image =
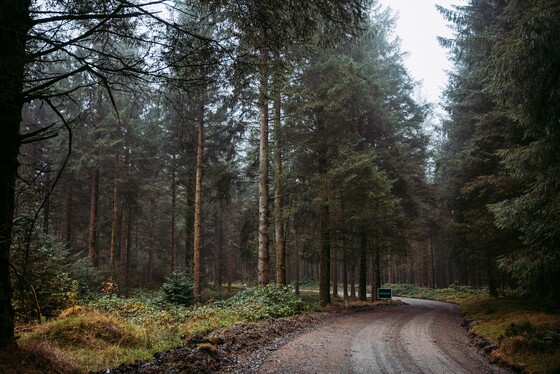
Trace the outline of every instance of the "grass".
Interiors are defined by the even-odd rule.
[[[473,321],[472,328],[474,333],[492,340],[498,343],[498,348],[491,355],[498,361],[524,369],[531,373],[560,373],[560,314],[551,305],[539,300],[524,299],[513,297],[508,298],[490,299],[463,305],[463,311],[467,319]]]
[[[40,325],[19,325],[18,330],[20,352],[0,358],[0,371],[18,373],[22,367],[38,367],[49,366],[59,373],[80,373],[114,367],[120,364],[150,358],[155,353],[180,345],[185,338],[205,334],[217,328],[228,327],[240,323],[249,323],[263,319],[279,317],[317,308],[317,292],[302,292],[299,297],[284,289],[272,285],[238,292],[228,300],[212,301],[200,306],[189,308],[163,303],[154,295],[139,293],[128,299],[108,296],[101,297],[90,304],[68,309],[58,317]],[[557,310],[552,305],[536,300],[529,300],[511,296],[497,299],[490,298],[486,290],[459,286],[442,289],[430,289],[407,285],[384,285],[392,289],[395,295],[447,301],[460,304],[466,319],[471,322],[472,331],[484,339],[492,340],[498,346],[491,354],[495,360],[520,368],[529,373],[560,373],[560,318]],[[46,372],[40,369],[31,369],[24,372]]]
[[[522,298],[512,295],[495,299],[490,298],[486,290],[459,286],[455,286],[445,289],[435,289],[423,288],[411,285],[396,285],[392,284],[386,286],[393,289],[394,294],[400,296],[438,300],[458,303],[466,320],[470,322],[471,331],[483,339],[491,341],[498,347],[490,353],[492,359],[498,362],[515,367],[527,373],[560,373],[560,314],[557,306],[540,300]]]
[[[241,291],[226,301],[213,301],[206,304],[188,308],[176,305],[162,303],[158,296],[140,293],[128,299],[122,299],[115,296],[104,296],[87,305],[70,308],[61,313],[59,317],[42,324],[18,326],[19,342],[20,350],[30,357],[29,362],[38,362],[46,358],[52,362],[56,372],[69,373],[79,373],[102,370],[138,360],[149,359],[156,353],[181,345],[185,338],[205,334],[217,328],[228,327],[241,323],[249,323],[268,318],[287,316],[309,308],[308,304],[283,287],[271,285]],[[0,372],[6,371],[4,367],[0,356]]]
[[[74,368],[79,372],[84,372],[112,367],[121,362],[131,362],[137,359],[147,359],[157,352],[180,344],[181,340],[179,334],[173,332],[162,325],[144,324],[129,321],[113,313],[106,313],[94,308],[78,308],[74,313],[70,313],[42,324],[33,326],[29,331],[22,333],[19,342],[21,348],[31,351],[42,351],[50,357],[54,355],[66,361],[68,367]]]

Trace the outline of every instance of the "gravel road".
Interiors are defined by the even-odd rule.
[[[441,302],[400,298],[407,305],[354,314],[299,336],[283,346],[267,358],[258,373],[447,373],[510,373],[510,371],[488,363],[487,359],[473,345],[461,323],[458,305]]]

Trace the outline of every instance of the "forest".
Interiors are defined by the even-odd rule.
[[[557,0],[472,0],[450,9],[438,8],[455,35],[441,41],[454,64],[442,103],[429,103],[417,93],[418,84],[408,74],[398,39],[393,33],[395,14],[372,0],[257,1],[83,0],[6,1],[0,3],[0,110],[3,124],[0,128],[0,348],[15,342],[15,324],[52,317],[80,299],[104,290],[125,297],[137,289],[158,290],[169,277],[186,277],[192,284],[193,302],[204,302],[207,290],[270,284],[289,285],[297,292],[306,281],[319,283],[318,301],[325,306],[334,297],[368,299],[384,283],[404,283],[443,289],[453,284],[487,288],[495,298],[507,290],[558,302],[560,295],[560,116],[560,8]],[[440,124],[435,112],[439,104],[447,111]]]

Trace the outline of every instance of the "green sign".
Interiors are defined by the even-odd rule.
[[[391,299],[392,297],[392,290],[389,288],[378,288],[377,293],[377,298],[380,300]]]

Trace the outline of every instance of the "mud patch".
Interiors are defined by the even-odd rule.
[[[297,335],[308,331],[330,322],[337,318],[353,313],[379,308],[378,303],[347,308],[332,306],[323,312],[303,313],[288,317],[266,320],[253,324],[241,324],[225,329],[219,329],[201,337],[193,337],[186,341],[184,346],[156,354],[153,359],[146,361],[139,361],[127,365],[123,364],[116,368],[110,369],[110,373],[120,374],[129,373],[227,373],[255,373],[259,369],[266,357]],[[101,370],[97,374],[106,374],[107,370]]]

